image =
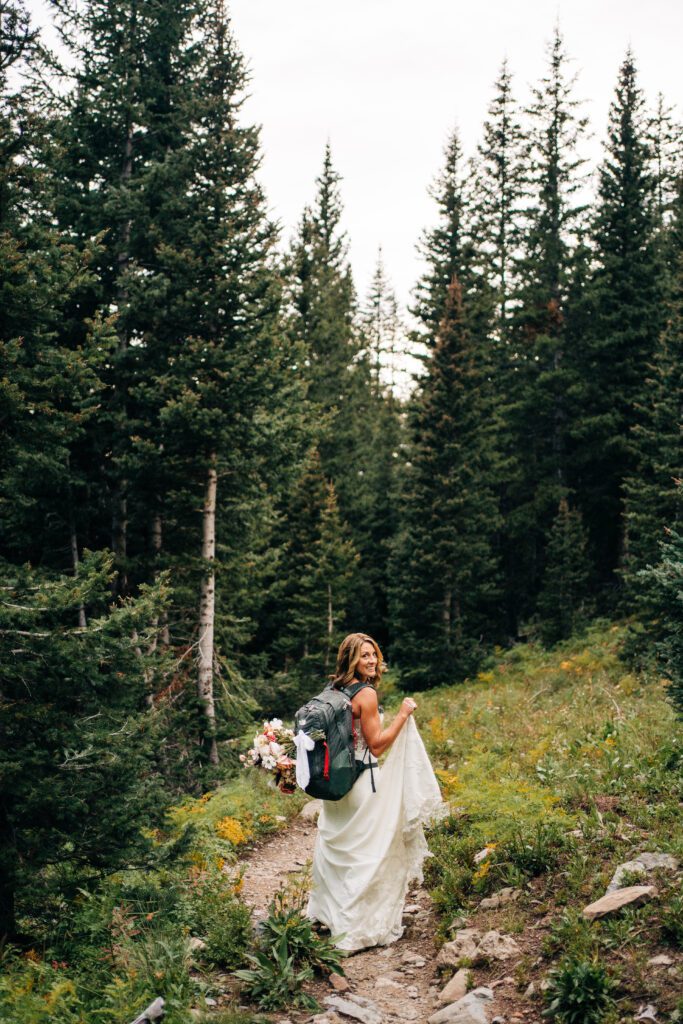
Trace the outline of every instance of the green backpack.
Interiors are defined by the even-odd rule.
[[[308,734],[317,734],[313,749],[307,752],[310,774],[310,780],[304,791],[312,797],[334,801],[341,799],[348,793],[363,770],[368,767],[372,770],[377,764],[370,761],[357,762],[355,758],[353,717],[351,699],[362,689],[372,684],[358,683],[345,688],[328,687],[301,707],[295,714],[295,734],[301,731]],[[373,776],[373,793],[375,788]]]

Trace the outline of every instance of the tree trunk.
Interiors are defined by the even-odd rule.
[[[114,582],[115,594],[123,596],[127,594],[128,582],[125,564],[127,549],[127,536],[128,514],[127,503],[128,481],[124,479],[119,479],[115,488],[112,518],[112,547],[118,569],[118,575]],[[129,295],[125,282],[125,278],[130,258],[130,238],[132,221],[128,219],[122,227],[117,262],[116,299],[119,315],[128,303]],[[132,176],[133,160],[133,124],[129,114],[123,162],[119,180],[123,186],[127,185]],[[124,376],[117,382],[119,386],[116,400],[119,406],[119,412],[121,417],[120,434],[124,434],[123,425],[127,419],[125,376],[124,370]],[[119,353],[126,353],[129,341],[128,328],[124,317],[119,320],[118,332]],[[135,24],[131,30],[135,33]]]
[[[160,555],[162,548],[162,541],[163,533],[162,518],[160,512],[154,512],[152,520],[151,532],[152,536],[152,546],[156,557]],[[168,615],[165,610],[162,614],[162,619],[161,628],[159,634],[159,640],[163,646],[169,646],[170,642],[170,636],[168,624]]]
[[[462,616],[461,601],[459,595],[455,597],[454,606],[455,631],[456,641],[461,642],[463,635],[463,627]]]
[[[0,948],[6,940],[13,940],[16,935],[15,896],[15,876],[16,850],[13,844],[13,836],[7,806],[0,798],[0,839],[5,839],[0,845]]]
[[[332,593],[332,588],[329,582],[327,588],[327,639],[325,659],[325,674],[327,674],[329,669],[329,663],[332,646],[333,628],[333,616]]]
[[[69,525],[70,547],[72,567],[74,578],[78,577],[79,561],[79,557],[78,542],[71,500],[69,497]],[[81,602],[78,608],[78,624],[79,628],[86,628],[87,623],[84,604]]]
[[[450,645],[451,631],[451,620],[452,598],[452,589],[449,587],[445,589],[443,597],[442,618],[445,637],[447,645]]]
[[[114,594],[123,596],[127,594],[128,586],[127,572],[125,568],[125,563],[127,552],[127,480],[117,480],[114,497],[114,506],[112,516],[112,549],[115,556],[115,562],[118,572],[113,584]]]
[[[215,532],[217,477],[216,464],[216,454],[211,454],[206,481],[203,514],[203,529],[202,558],[204,562],[204,572],[201,583],[199,619],[198,672],[198,687],[199,697],[205,718],[205,736],[210,762],[218,765],[218,753],[215,735],[215,708],[213,688],[214,631],[215,611]]]

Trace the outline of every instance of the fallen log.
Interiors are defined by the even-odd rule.
[[[151,1024],[162,1019],[164,1015],[164,1008],[165,1002],[163,998],[158,997],[130,1024]]]

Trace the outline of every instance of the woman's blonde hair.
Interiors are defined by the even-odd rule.
[[[371,684],[377,687],[384,669],[384,660],[380,649],[376,641],[368,635],[361,633],[353,633],[346,636],[340,645],[338,650],[335,675],[333,676],[331,685],[337,687],[347,686],[354,681],[357,666],[360,659],[362,644],[367,641],[373,646],[377,657],[377,665],[376,674]]]

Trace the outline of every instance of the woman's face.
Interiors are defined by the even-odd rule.
[[[363,681],[367,680],[370,681],[375,677],[377,668],[377,656],[373,645],[366,641],[362,643],[359,661],[356,670],[359,679]]]

